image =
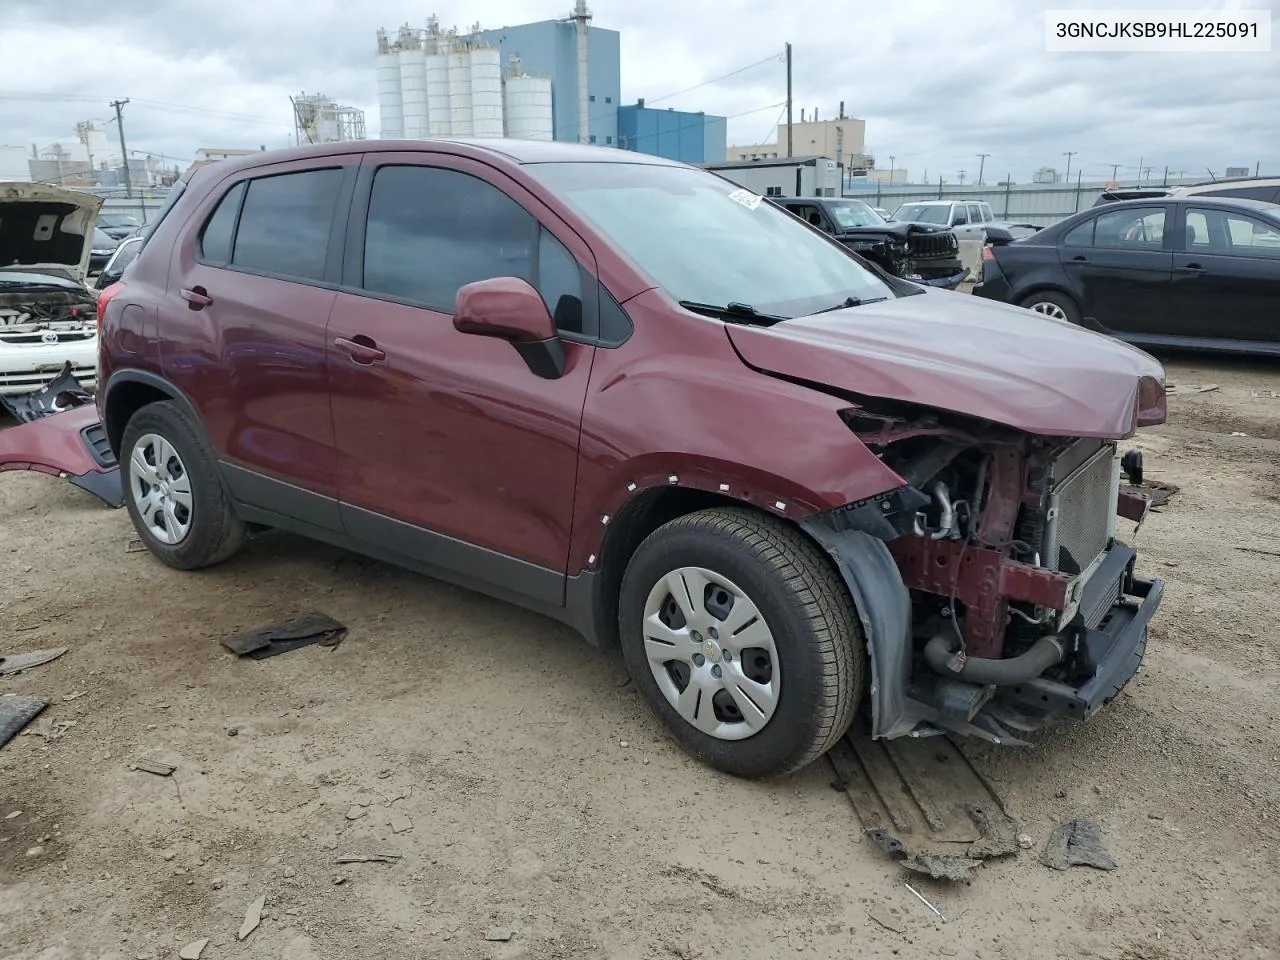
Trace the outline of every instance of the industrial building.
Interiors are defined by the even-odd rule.
[[[813,196],[834,197],[842,195],[843,169],[836,161],[826,157],[812,156],[786,158],[732,161],[702,164],[705,168],[760,195],[767,196]]]
[[[291,98],[295,121],[295,142],[312,144],[361,140],[366,138],[365,112],[355,107],[340,105],[324,94],[306,94],[305,92]]]
[[[406,24],[394,31],[378,29],[376,63],[381,138],[490,137],[569,141],[624,148],[694,163],[724,159],[726,119],[697,113],[646,109],[642,103],[620,107],[620,33],[591,25],[592,15],[584,0],[579,0],[566,18],[491,29],[444,30],[434,15],[423,30]]]
[[[819,121],[816,107],[810,116],[802,108],[800,121],[790,124],[783,122],[777,126],[777,141],[749,146],[730,146],[726,152],[726,161],[747,161],[819,156],[832,158],[853,176],[874,168],[875,159],[865,153],[865,120],[846,116],[841,102],[836,118]]]

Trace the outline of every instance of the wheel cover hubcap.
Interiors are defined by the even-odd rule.
[[[1064,310],[1056,304],[1051,302],[1042,301],[1032,305],[1031,309],[1035,312],[1060,320],[1066,320],[1068,319]]]
[[[780,696],[780,665],[774,637],[762,614],[744,591],[727,578],[702,567],[682,567],[663,576],[650,590],[644,608],[643,634],[646,656],[655,681],[665,698],[683,719],[702,732],[721,740],[741,740],[760,732],[774,716]]]
[[[184,464],[172,444],[157,434],[147,434],[140,437],[133,446],[129,463],[129,488],[139,519],[149,535],[161,543],[172,546],[182,542],[190,531],[193,511],[193,500],[190,481]]]

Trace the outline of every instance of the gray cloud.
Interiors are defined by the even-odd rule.
[[[901,0],[892,4],[759,0],[650,0],[647,4],[594,0],[596,24],[622,33],[623,99],[657,99],[773,54],[780,58],[661,103],[730,116],[730,141],[749,145],[771,138],[779,109],[759,109],[785,98],[782,44],[793,41],[796,107],[833,117],[842,99],[849,114],[866,119],[868,146],[880,160],[932,178],[976,171],[978,153],[988,153],[987,174],[1026,180],[1039,165],[1064,166],[1063,151],[1076,151],[1072,166],[1090,176],[1109,176],[1114,163],[1132,175],[1142,157],[1146,166],[1199,172],[1239,164],[1280,173],[1280,117],[1273,109],[1275,54],[1052,54],[1044,51],[1044,9],[1109,7],[1100,0],[969,0],[964,5],[938,0]],[[288,95],[319,91],[366,110],[371,134],[378,130],[372,54],[376,27],[423,20],[432,9],[385,0],[318,0],[305,6],[276,0],[224,0],[215,7],[189,0],[169,0],[159,16],[119,3],[104,17],[101,4],[87,0],[7,0],[5,5],[6,83],[0,94],[0,141],[11,144],[72,144],[77,120],[109,118],[109,100],[129,96],[125,117],[130,147],[188,160],[198,146],[284,146],[293,130]],[[446,25],[491,27],[562,16],[571,0],[488,0],[484,5],[443,0],[432,8]],[[1125,9],[1215,6],[1162,0],[1127,0]],[[1277,0],[1255,0],[1242,6],[1274,10]]]

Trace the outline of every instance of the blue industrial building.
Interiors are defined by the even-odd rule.
[[[726,158],[727,122],[725,117],[646,107],[641,98],[636,104],[619,107],[617,114],[618,147],[691,164],[721,162]]]
[[[576,24],[571,20],[548,20],[521,25],[481,31],[481,37],[486,43],[500,50],[502,63],[506,64],[512,56],[518,56],[527,75],[549,77],[552,81],[552,118],[555,141],[578,141],[578,73]],[[618,134],[618,106],[620,91],[620,35],[617,31],[587,26],[588,66],[588,125],[590,142],[601,145],[616,146]]]

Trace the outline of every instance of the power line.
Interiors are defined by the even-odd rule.
[[[781,54],[775,53],[763,59],[734,70],[722,75],[712,78],[690,87],[651,100],[646,98],[646,103],[659,103],[737,75],[769,62],[778,60]]]

